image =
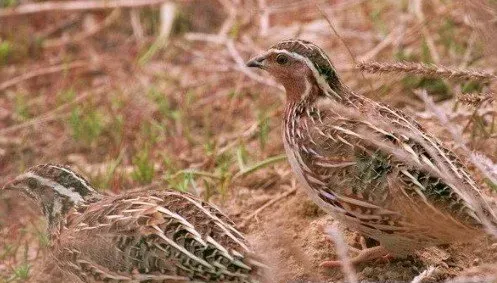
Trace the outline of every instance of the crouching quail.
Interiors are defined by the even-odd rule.
[[[80,175],[65,166],[46,164],[31,168],[6,185],[3,189],[19,191],[40,207],[48,223],[48,229],[51,245],[50,254],[59,269],[72,274],[84,282],[241,282],[261,282],[264,266],[252,252],[242,234],[235,229],[233,223],[215,207],[191,195],[170,190],[134,191],[115,196],[105,196],[99,193]]]

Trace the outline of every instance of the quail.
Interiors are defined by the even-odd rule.
[[[315,203],[349,228],[377,241],[380,245],[362,250],[350,260],[355,264],[368,261],[389,255],[403,257],[422,247],[470,240],[484,234],[488,227],[497,227],[497,215],[459,158],[425,130],[413,119],[400,111],[357,94],[344,85],[330,59],[320,47],[308,41],[296,39],[281,41],[247,62],[246,66],[265,70],[284,86],[286,93],[286,101],[282,134],[286,154],[293,170],[305,190]],[[330,260],[321,264],[328,267],[340,265],[340,261]]]
[[[96,191],[86,179],[66,166],[50,164],[34,166],[4,186],[5,190],[18,191],[40,208],[46,218],[50,243],[50,254],[59,269],[69,273],[83,282],[262,282],[262,271],[265,267],[259,258],[253,253],[243,235],[234,228],[233,222],[215,207],[189,194],[167,189],[132,191],[113,196],[106,196]]]

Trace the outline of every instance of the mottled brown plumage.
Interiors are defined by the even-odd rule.
[[[399,111],[356,94],[343,85],[324,51],[310,42],[299,40],[289,40],[278,43],[262,54],[249,61],[246,66],[264,69],[276,78],[286,89],[287,99],[284,121],[283,136],[286,152],[293,169],[301,183],[315,202],[347,226],[379,241],[382,246],[363,251],[353,262],[357,262],[389,253],[402,256],[425,246],[469,240],[484,233],[485,224],[496,227],[497,218],[468,172],[454,153],[443,147],[439,141],[424,131],[420,125]],[[333,260],[324,265],[336,265]]]
[[[58,269],[73,275],[83,282],[214,282],[260,282],[263,266],[252,253],[242,234],[235,229],[233,223],[215,207],[191,195],[168,190],[137,191],[115,196],[104,196],[95,191],[85,179],[68,168],[58,165],[43,165],[32,168],[7,185],[6,189],[19,190],[39,204],[47,218],[51,244],[51,257]]]

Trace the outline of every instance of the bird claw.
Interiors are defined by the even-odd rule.
[[[361,247],[361,250],[364,250],[368,248],[367,244],[366,239],[364,236],[357,232],[355,234],[356,238],[359,243]]]
[[[319,264],[320,267],[330,268],[334,268],[341,267],[342,265],[341,261],[337,260],[326,260],[328,261],[324,261]]]
[[[382,262],[389,262],[393,258],[385,248],[381,246],[370,247],[372,248],[367,247],[366,239],[362,236],[357,233],[356,236],[360,236],[358,241],[361,247],[360,249],[351,246],[347,246],[349,250],[357,254],[357,255],[349,259],[352,265],[357,265],[366,262],[375,260],[379,260]],[[319,267],[331,268],[342,267],[342,260],[327,260],[320,263]],[[334,243],[333,239],[324,232],[324,226],[321,226],[320,228],[326,236],[326,239],[333,243]]]
[[[381,246],[378,246],[361,250],[360,250],[356,256],[350,259],[350,265],[356,265],[374,260],[378,260],[382,261],[387,262],[393,258],[385,248]],[[325,267],[330,268],[341,267],[343,263],[342,260],[329,260],[327,261],[323,261],[320,265],[320,267]]]

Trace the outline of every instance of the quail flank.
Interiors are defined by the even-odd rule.
[[[364,249],[351,260],[354,264],[388,255],[404,256],[417,249],[432,245],[471,240],[480,235],[484,235],[486,227],[497,227],[497,217],[465,167],[454,153],[447,149],[412,119],[399,111],[354,93],[342,83],[333,65],[323,50],[311,42],[300,40],[286,40],[278,43],[265,52],[248,61],[247,66],[265,70],[285,87],[287,100],[284,114],[283,137],[287,157],[295,174],[309,195],[319,206],[348,227],[378,241],[380,246]],[[322,263],[322,266],[337,266],[341,262],[331,260]]]
[[[51,247],[51,256],[59,269],[77,277],[84,282],[261,282],[264,266],[253,253],[241,233],[234,228],[234,224],[215,207],[189,194],[168,190],[135,191],[115,196],[104,196],[99,193],[80,175],[65,166],[48,164],[31,168],[6,185],[3,189],[19,191],[37,204],[47,218]]]

